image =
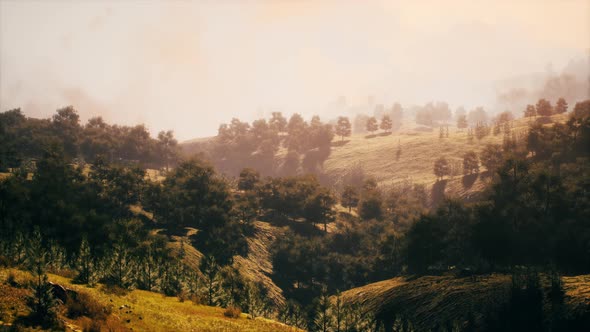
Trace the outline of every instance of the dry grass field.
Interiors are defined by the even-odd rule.
[[[296,329],[277,322],[261,318],[251,319],[245,314],[241,314],[239,318],[229,318],[224,315],[224,309],[195,304],[188,300],[181,302],[175,297],[166,297],[161,294],[138,290],[131,291],[124,295],[118,295],[104,292],[103,286],[99,285],[94,288],[72,284],[70,279],[55,275],[49,275],[50,280],[71,289],[88,294],[101,304],[111,308],[112,313],[104,324],[105,331],[111,329],[115,331],[266,331],[296,331]],[[6,283],[9,273],[14,274],[19,284],[25,284],[30,275],[23,271],[11,269],[0,269],[0,289],[3,293],[0,297],[1,326],[8,327],[17,316],[28,314],[28,310],[24,303],[25,298],[29,292],[27,289],[11,286]],[[88,319],[83,317],[73,320],[60,316],[64,321],[68,331],[80,331],[88,323]]]

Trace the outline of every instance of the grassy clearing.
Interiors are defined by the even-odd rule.
[[[196,305],[189,301],[181,302],[176,297],[166,297],[161,294],[138,290],[134,290],[124,295],[107,294],[103,291],[103,287],[89,288],[84,286],[72,284],[70,279],[55,275],[50,275],[49,280],[75,290],[87,293],[98,302],[105,306],[111,307],[112,313],[109,319],[105,324],[109,324],[118,331],[270,331],[294,331],[295,329],[277,322],[261,318],[249,319],[245,313],[236,318],[225,317],[223,308]],[[24,304],[24,300],[27,290],[4,284],[10,272],[17,274],[17,280],[24,280],[29,277],[27,273],[12,269],[0,269],[1,292],[0,301],[0,308],[4,314],[3,320],[7,323],[11,322],[18,316],[26,315],[29,311]],[[76,328],[88,323],[88,319],[84,318],[74,320],[66,319],[67,327]]]

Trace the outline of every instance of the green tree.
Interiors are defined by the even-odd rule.
[[[306,198],[304,205],[304,215],[306,219],[314,224],[320,222],[324,224],[324,231],[327,232],[327,223],[331,222],[335,219],[333,207],[336,201],[331,192],[325,188],[318,188],[315,193]]]
[[[239,190],[250,191],[255,189],[260,182],[260,176],[259,172],[254,169],[250,168],[245,168],[239,173],[238,188]]]
[[[93,256],[86,236],[83,236],[82,240],[78,254],[76,258],[76,269],[78,273],[75,279],[78,282],[83,284],[94,285],[97,281],[97,274],[95,270],[95,264]]]
[[[477,173],[479,172],[479,161],[477,155],[474,151],[470,151],[466,153],[465,153],[463,157],[463,170],[464,174],[468,174]]]
[[[344,189],[341,198],[341,202],[342,206],[348,208],[350,213],[353,206],[355,209],[358,205],[359,201],[359,196],[357,191],[355,187],[350,185],[347,185]]]
[[[375,189],[373,190],[369,190],[364,192],[361,198],[359,206],[359,216],[364,220],[369,220],[373,219],[380,220],[383,218],[383,201],[380,190]]]
[[[158,145],[160,149],[161,153],[160,157],[164,159],[167,172],[169,169],[170,162],[176,158],[178,154],[178,141],[174,137],[174,133],[170,130],[166,131],[160,131],[158,134]]]
[[[341,141],[343,141],[344,137],[349,137],[351,134],[351,124],[348,117],[339,116],[337,124],[335,130],[336,135],[341,136]]]
[[[503,162],[503,156],[502,147],[498,144],[487,144],[484,148],[480,154],[480,158],[482,165],[486,168],[489,173],[494,173]]]
[[[27,303],[31,310],[30,317],[34,323],[38,323],[45,327],[49,327],[54,326],[57,322],[57,303],[54,297],[52,287],[49,283],[46,273],[46,269],[48,264],[46,250],[43,246],[43,240],[39,228],[35,228],[27,246],[27,264],[28,270],[32,273],[34,278],[31,286],[33,294],[27,298]]]

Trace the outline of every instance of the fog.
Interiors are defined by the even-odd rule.
[[[27,116],[46,117],[62,106],[73,104],[84,120],[99,114],[109,121],[125,124],[145,123],[152,132],[172,128],[180,139],[215,135],[219,124],[235,116],[248,121],[277,110],[287,113],[319,114],[325,118],[369,107],[370,103],[392,103],[397,100],[405,106],[437,100],[447,101],[453,109],[461,104],[468,108],[482,105],[494,111],[517,106],[539,95],[547,78],[573,66],[582,94],[587,93],[588,59],[590,52],[590,0],[485,1],[481,0],[451,1],[176,1],[137,0],[115,1],[0,1],[0,112],[19,106]],[[524,98],[515,91],[524,88]]]

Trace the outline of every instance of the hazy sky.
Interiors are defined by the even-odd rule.
[[[73,103],[84,119],[100,114],[110,121],[127,124],[144,123],[154,132],[163,129],[173,129],[181,140],[215,134],[219,124],[236,116],[249,121],[272,109],[279,109],[286,113],[321,114],[327,105],[343,95],[350,105],[363,103],[369,95],[374,95],[376,102],[400,101],[404,105],[423,103],[432,100],[446,100],[453,106],[491,105],[494,100],[493,82],[509,77],[542,71],[551,63],[558,70],[571,59],[588,56],[590,48],[590,0],[400,1],[249,1],[227,0],[177,1],[131,0],[105,1],[83,0],[54,1],[0,0],[0,112],[19,106],[29,116],[49,116],[59,107]]]

